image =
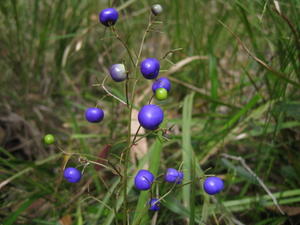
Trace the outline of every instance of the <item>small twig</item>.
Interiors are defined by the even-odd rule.
[[[177,183],[175,182],[172,186],[169,191],[168,191],[162,196],[153,203],[153,205],[154,205],[159,202],[165,198],[172,192],[175,187],[176,187]]]
[[[165,55],[160,59],[165,59],[168,55],[173,53],[179,51],[183,50],[183,48],[178,48],[170,50],[169,51],[165,53]]]
[[[128,108],[129,106],[129,101],[128,86],[129,79],[128,72],[126,76],[125,87],[126,101]]]
[[[131,52],[129,48],[125,42],[120,36],[115,27],[116,26],[111,26],[111,30],[115,35],[115,36],[122,44],[128,53],[130,59],[133,65],[135,65],[133,57]]]
[[[173,65],[177,64],[175,63],[174,62],[167,58],[163,59],[170,64]],[[164,71],[167,72],[167,71],[168,70]],[[162,72],[162,71],[161,70],[161,72]]]
[[[78,158],[79,162],[83,164],[84,166],[82,173],[83,173],[86,167],[90,164],[92,164],[100,166],[112,171],[117,172],[115,173],[121,176],[118,170],[114,167],[112,167],[112,168],[104,164],[94,161],[88,159],[84,157],[79,153],[75,153],[69,152],[64,151],[62,148],[57,145],[56,146],[60,151],[66,155],[75,156],[79,156]],[[98,157],[100,159],[109,163],[110,162],[106,159]]]
[[[164,34],[165,32],[158,30],[153,29],[149,29],[149,32],[160,33],[160,34]]]
[[[128,104],[125,102],[124,101],[113,94],[105,87],[105,82],[108,77],[107,75],[106,75],[102,82],[101,86],[106,93],[114,98],[120,102],[126,105]]]
[[[274,1],[275,7],[274,11],[287,23],[294,36],[296,46],[298,50],[298,58],[300,61],[300,42],[298,32],[294,25],[288,17],[280,11],[280,9],[278,1]]]
[[[196,60],[207,60],[208,58],[207,56],[203,56],[195,55],[196,56],[191,56],[184,59],[183,59],[175,64],[176,65],[171,66],[169,70],[165,73],[162,75],[167,76],[168,76],[176,72],[177,72],[183,67],[192,62]]]
[[[115,213],[115,210],[113,209],[103,201],[93,196],[90,196],[86,197],[87,198],[81,200],[80,202],[83,202],[89,199],[92,199],[96,201],[101,203],[102,205],[103,203],[103,206]]]
[[[151,104],[152,100],[153,100],[154,94],[153,94],[149,100],[148,104]]]
[[[140,125],[137,130],[133,139],[132,144],[133,146],[134,144],[136,139],[141,128],[141,125]]]
[[[141,128],[141,125],[140,125],[137,130],[134,136],[133,140],[130,145],[130,146],[126,148],[122,151],[120,159],[120,163],[122,162],[124,153],[127,154],[128,150],[129,152],[132,147],[133,146],[137,143],[135,142],[139,132]],[[145,137],[140,138],[139,140],[143,138]]]
[[[252,170],[246,163],[244,159],[242,157],[234,156],[223,153],[224,154],[220,154],[225,158],[226,158],[234,160],[239,161],[244,168],[254,177],[271,198],[273,201],[273,202],[282,215],[286,215],[285,214],[280,207],[278,203],[276,198],[275,197],[264,183]]]
[[[120,177],[121,179],[123,177],[120,172],[116,167],[116,166],[112,164],[114,163],[111,163],[108,159],[108,163],[115,171]]]
[[[88,161],[87,163],[90,164],[90,163],[93,164],[103,167],[110,170],[115,171],[112,167],[111,169],[110,167],[98,162],[93,161],[89,160]]]
[[[135,62],[135,66],[136,68],[139,62],[139,58],[140,59],[144,44],[146,37],[150,30],[153,23],[152,22],[152,13],[150,12],[149,18],[149,22],[147,27],[142,38],[142,39],[139,50],[137,57],[136,64]]]
[[[218,22],[226,28],[235,38],[240,45],[252,59],[265,68],[271,72],[279,78],[280,78],[291,84],[296,85],[294,86],[300,87],[300,84],[290,79],[283,73],[278,71],[269,65],[265,62],[254,55],[243,42],[227,25],[222,22],[223,21],[218,20]]]

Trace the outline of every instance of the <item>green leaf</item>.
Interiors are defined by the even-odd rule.
[[[183,164],[184,178],[184,182],[188,182],[194,179],[194,164],[192,161],[193,151],[191,143],[191,127],[193,103],[194,93],[193,93],[185,97],[183,105],[182,126],[182,144]],[[195,216],[195,197],[194,184],[190,184],[183,186],[182,191],[183,195],[183,199],[184,205],[190,213],[189,216],[189,224],[194,224]]]

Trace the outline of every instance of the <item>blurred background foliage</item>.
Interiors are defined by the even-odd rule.
[[[118,155],[125,144],[128,120],[126,107],[110,97],[99,87],[93,85],[102,81],[110,64],[124,62],[130,64],[124,49],[109,30],[98,23],[98,12],[109,5],[120,9],[120,18],[116,26],[121,36],[132,50],[137,52],[147,21],[151,4],[160,2],[165,12],[157,18],[164,23],[156,25],[146,40],[142,57],[155,57],[160,58],[173,49],[181,48],[162,61],[162,76],[167,74],[172,81],[172,90],[168,100],[162,103],[166,117],[164,127],[174,126],[169,134],[170,140],[160,142],[151,134],[147,139],[148,153],[137,165],[141,167],[146,163],[159,174],[169,167],[178,167],[183,162],[187,182],[189,178],[196,181],[169,195],[157,216],[144,210],[147,194],[141,194],[133,189],[129,192],[130,215],[136,224],[250,224],[300,224],[300,200],[299,178],[300,170],[300,129],[300,65],[300,0],[277,1],[273,0],[164,0],[158,1],[134,0],[125,1],[63,0],[0,0],[0,149],[1,161],[0,174],[1,202],[0,219],[3,224],[118,224],[121,220],[121,212],[116,215],[106,205],[112,208],[118,204],[118,178],[107,172],[95,170],[92,166],[86,168],[83,180],[74,186],[62,182],[61,171],[68,159],[55,147],[44,146],[41,141],[44,134],[53,133],[64,151],[83,153],[94,159],[107,144],[112,144],[110,155]],[[220,195],[210,198],[202,192],[199,176],[203,176],[203,171],[208,174],[216,174],[225,180],[226,188]],[[98,103],[105,111],[105,120],[99,125],[88,124],[84,119],[84,109]],[[225,158],[224,154],[242,157],[255,174],[261,178],[280,204],[283,215],[274,205],[272,200],[253,175],[238,161]],[[150,81],[139,81],[137,93],[143,104],[149,97]],[[106,84],[114,94],[124,99],[124,87],[109,80]],[[79,166],[77,159],[70,159],[68,165]],[[159,189],[162,194],[171,186],[164,185]],[[164,72],[172,67],[171,72]]]

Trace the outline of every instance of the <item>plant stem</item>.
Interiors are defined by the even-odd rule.
[[[125,150],[124,166],[123,183],[124,187],[123,188],[124,201],[123,214],[123,224],[126,225],[127,221],[127,204],[128,206],[127,199],[127,177],[129,158],[129,153],[132,146],[131,139],[131,121],[133,105],[135,96],[135,92],[137,80],[136,80],[133,85],[132,91],[131,104],[129,104],[129,115],[128,119],[129,123],[128,128],[128,149]],[[137,133],[138,133],[137,131],[136,135],[137,137]]]
[[[125,151],[124,163],[123,172],[123,195],[124,199],[123,208],[123,224],[126,225],[127,221],[128,221],[127,212],[128,203],[127,200],[127,178],[129,158],[129,153],[137,137],[139,131],[141,127],[139,127],[132,142],[131,141],[131,126],[132,112],[134,103],[136,87],[138,81],[137,77],[138,71],[138,66],[140,59],[142,51],[146,36],[150,29],[152,25],[152,15],[150,11],[149,21],[146,29],[143,36],[140,47],[139,52],[137,56],[136,62],[134,64],[133,58],[129,49],[125,43],[121,39],[120,40],[118,35],[115,31],[116,36],[123,44],[125,48],[126,48],[130,58],[134,66],[134,71],[135,79],[132,88],[131,93],[132,93],[131,97],[131,101],[129,103],[129,111],[128,122],[129,120],[128,129],[128,134],[127,139],[128,143],[128,147]]]
[[[143,48],[143,47],[145,40],[146,37],[149,32],[152,25],[152,13],[150,12],[148,25],[144,33],[141,43],[137,58],[135,65],[136,69],[137,67],[139,62],[139,58],[140,59]]]
[[[122,39],[114,26],[111,26],[111,30],[115,35],[118,40],[119,40],[126,50],[131,61],[133,65],[135,65],[133,57],[131,52],[129,48],[123,39]]]

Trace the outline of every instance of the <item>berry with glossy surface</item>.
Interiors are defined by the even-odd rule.
[[[149,206],[149,210],[154,211],[158,211],[160,208],[160,203],[157,198],[152,198],[148,203],[150,207]]]
[[[44,136],[44,143],[48,145],[53,144],[55,142],[55,138],[52,134],[48,134]]]
[[[155,58],[148,58],[142,61],[140,66],[140,70],[143,76],[147,79],[154,79],[158,76],[160,68],[160,62]]]
[[[224,186],[224,184],[223,180],[218,177],[209,177],[207,178],[206,178],[203,184],[203,187],[206,193],[210,195],[213,195],[218,193],[223,190]]]
[[[99,14],[99,21],[104,25],[108,27],[108,26],[112,26],[113,25],[117,22],[119,15],[118,11],[114,8],[105,8],[107,9],[103,9]]]
[[[179,177],[179,174],[177,170],[173,168],[168,168],[166,173],[165,176],[165,181],[170,183],[174,183]]]
[[[162,77],[158,79],[152,84],[152,90],[155,94],[155,91],[159,88],[164,88],[169,92],[171,88],[171,83],[169,79],[165,77]]]
[[[64,170],[64,177],[68,182],[72,183],[76,183],[80,181],[81,177],[82,176],[80,171],[78,169],[71,167],[69,167]]]
[[[155,92],[155,96],[157,100],[163,100],[167,99],[168,95],[168,91],[164,88],[158,88]]]
[[[149,190],[151,187],[154,180],[154,176],[150,171],[146,170],[140,170],[135,177],[134,183],[136,188],[136,189],[141,190]]]
[[[104,117],[104,113],[102,109],[93,107],[91,108],[86,109],[85,114],[85,116],[86,120],[92,123],[96,123],[102,121]]]
[[[110,67],[109,72],[111,76],[114,81],[119,82],[123,81],[127,78],[127,74],[124,64],[115,64]]]
[[[142,107],[138,114],[138,120],[141,126],[146,129],[151,130],[156,130],[162,122],[164,117],[164,114],[162,109],[158,106],[153,104],[149,104]]]
[[[165,181],[171,183],[177,182],[175,183],[180,184],[181,184],[184,176],[183,172],[181,172],[173,168],[168,168],[166,173],[165,176]]]
[[[156,16],[162,13],[163,12],[163,8],[162,7],[160,4],[156,4],[152,5],[151,9],[152,13]]]

